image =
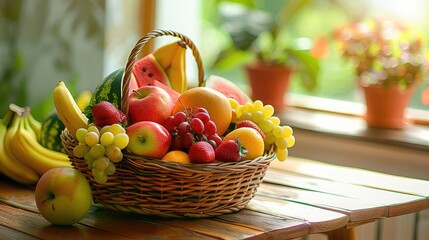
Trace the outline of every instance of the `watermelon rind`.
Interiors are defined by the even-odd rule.
[[[230,98],[235,99],[238,103],[242,105],[253,100],[240,88],[233,82],[227,79],[217,75],[211,75],[206,79],[205,84],[205,86],[215,90],[222,93],[223,94],[228,98]]]
[[[113,104],[116,108],[120,109],[121,104],[122,92],[122,80],[124,72],[123,68],[116,70],[111,73],[105,77],[101,83],[97,86],[93,93],[89,104],[83,112],[88,118],[89,122],[93,122],[92,111],[92,107],[98,103],[102,101],[107,101]]]
[[[65,129],[65,126],[61,120],[56,112],[52,113],[51,113],[48,117],[43,120],[41,124],[41,128],[39,138],[38,140],[41,145],[47,148],[58,152],[62,152],[65,153],[65,150],[62,144],[61,136],[61,132]]]

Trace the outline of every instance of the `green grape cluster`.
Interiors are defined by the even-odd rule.
[[[292,147],[295,143],[295,138],[293,135],[293,130],[290,126],[284,125],[280,125],[280,119],[274,115],[274,107],[268,104],[264,105],[262,101],[258,100],[241,105],[233,99],[229,99],[233,112],[233,118],[236,118],[238,122],[242,120],[250,120],[257,124],[259,128],[263,131],[265,135],[264,142],[265,148],[268,149],[275,145],[276,154],[279,161],[285,161],[288,155],[288,148]]]
[[[129,138],[122,126],[118,124],[114,124],[106,126],[99,130],[96,126],[92,125],[87,128],[81,128],[76,131],[76,136],[78,143],[73,150],[73,154],[77,157],[83,158],[87,164],[89,169],[91,169],[95,181],[99,183],[107,183],[107,175],[112,175],[116,170],[115,163],[120,162],[123,158],[122,150],[129,144]]]

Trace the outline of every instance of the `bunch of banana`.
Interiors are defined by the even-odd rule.
[[[186,44],[181,41],[176,41],[163,46],[155,50],[151,53],[155,58],[164,70],[167,75],[169,79],[170,85],[171,88],[180,93],[182,93],[187,89],[186,70]]]
[[[8,111],[0,124],[0,168],[2,173],[17,182],[30,185],[37,183],[38,179],[49,169],[57,167],[71,167],[71,163],[66,154],[53,151],[44,147],[38,143],[37,138],[38,131],[40,131],[40,123],[32,117],[29,108],[21,108],[15,105],[11,104]]]
[[[64,82],[59,81],[55,88],[53,92],[53,98],[56,111],[61,120],[65,126],[74,137],[76,132],[80,128],[88,128],[88,119],[82,112],[82,111]]]

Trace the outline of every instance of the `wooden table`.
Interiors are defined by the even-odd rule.
[[[429,207],[429,181],[419,180],[389,175],[363,170],[325,164],[318,162],[290,157],[287,162],[281,163],[276,161],[272,163],[257,194],[245,209],[237,213],[204,219],[166,219],[158,217],[132,215],[105,209],[95,205],[85,219],[70,227],[53,226],[40,215],[35,205],[33,189],[18,185],[0,176],[0,235],[2,239],[33,239],[37,238],[48,239],[147,239],[291,239],[315,233],[326,233],[330,239],[354,239],[353,228],[362,224],[372,222],[378,219],[398,216],[420,211]]]

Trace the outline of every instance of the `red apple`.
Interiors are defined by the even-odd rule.
[[[160,124],[155,122],[147,121],[141,121],[130,125],[132,126],[127,127],[126,132],[129,137],[129,143],[127,149],[134,154],[146,157],[161,158],[167,153],[170,147],[172,140],[171,136],[167,129]]]
[[[172,100],[170,96],[166,91],[159,87],[153,86],[144,86],[134,91],[133,91],[129,97],[129,112],[128,116],[131,124],[142,121],[150,121],[158,123],[163,124],[166,118],[171,115],[174,106]]]

